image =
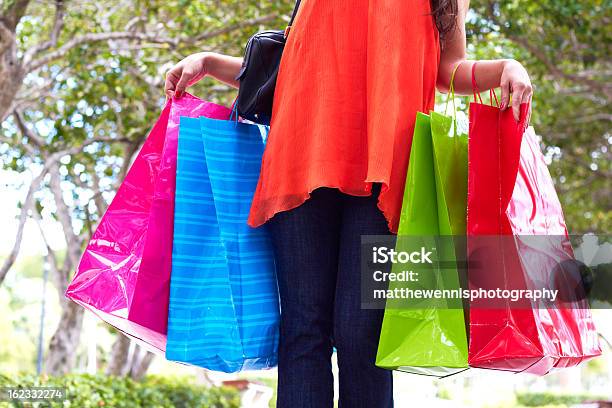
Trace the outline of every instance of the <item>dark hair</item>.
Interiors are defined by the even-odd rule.
[[[431,0],[431,7],[436,26],[442,43],[448,34],[455,29],[457,23],[456,20],[458,12],[458,4],[457,0]]]

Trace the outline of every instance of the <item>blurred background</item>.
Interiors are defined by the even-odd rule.
[[[293,1],[215,0],[104,0],[0,0],[0,385],[55,384],[65,386],[76,398],[70,406],[116,406],[255,407],[274,406],[275,370],[230,376],[162,361],[62,296],[83,248],[164,105],[163,74],[177,61],[192,53],[205,50],[240,56],[248,38],[258,30],[284,28],[293,5]],[[514,58],[524,63],[535,86],[532,118],[563,205],[570,234],[610,234],[612,221],[611,114],[610,58],[612,2],[602,0],[472,0],[468,26],[469,58]],[[594,310],[605,355],[576,368],[542,377],[475,371],[442,380],[396,373],[396,406],[501,407],[530,406],[567,407],[598,400],[612,400],[611,310]],[[190,91],[201,98],[229,105],[237,92],[207,78]],[[612,261],[604,256],[597,263],[604,265]],[[466,100],[458,98],[459,106],[465,110]]]

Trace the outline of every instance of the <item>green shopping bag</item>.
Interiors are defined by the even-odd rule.
[[[460,289],[460,281],[456,262],[458,253],[461,249],[451,237],[465,234],[466,227],[467,177],[467,132],[458,132],[455,118],[433,112],[429,115],[418,112],[412,144],[396,247],[396,251],[413,252],[423,248],[435,248],[432,255],[433,264],[418,266],[419,282],[390,282],[390,289],[397,287],[417,289]],[[383,320],[376,362],[379,367],[420,374],[442,377],[467,369],[468,344],[461,298],[453,299],[388,299]],[[406,266],[394,263],[392,272],[400,272]],[[454,99],[451,79],[450,97]]]

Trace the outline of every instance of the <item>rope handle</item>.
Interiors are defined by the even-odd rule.
[[[475,74],[475,69],[477,64],[476,60],[472,65],[471,75],[472,85],[473,91],[474,101],[478,103],[483,104],[482,98],[481,98],[476,81]]]
[[[452,72],[450,82],[449,91],[447,95],[445,107],[445,115],[447,115],[449,100],[450,99],[452,99],[453,103],[453,108],[455,112],[454,117],[456,116],[455,94],[454,85],[454,81],[456,73],[463,62],[464,61],[460,61],[455,67]]]
[[[450,81],[449,90],[446,100],[444,115],[447,116],[448,107],[449,99],[452,99],[453,109],[453,131],[455,138],[457,135],[457,121],[456,114],[457,110],[456,108],[455,97],[454,80],[457,72],[463,61],[460,61],[455,67],[452,72]]]
[[[472,64],[472,72],[471,76],[473,89],[474,101],[477,103],[484,104],[479,91],[478,86],[476,81],[475,72],[477,61]],[[490,99],[490,105],[493,106],[499,107],[499,102],[495,90],[493,88],[489,89]],[[493,101],[495,101],[495,105],[493,105]]]

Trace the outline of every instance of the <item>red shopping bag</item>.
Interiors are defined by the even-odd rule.
[[[138,341],[149,350],[161,353],[165,352],[172,250],[174,200],[179,120],[181,116],[197,117],[204,116],[219,119],[228,119],[231,110],[186,94],[181,98],[168,102],[154,126],[88,244],[83,254],[74,277],[66,292],[66,296],[94,313],[100,318]]]
[[[560,296],[553,300],[488,298],[471,299],[470,304],[470,336],[468,362],[471,367],[504,370],[518,372],[524,371],[542,375],[555,368],[573,366],[587,359],[601,354],[598,338],[584,293],[580,291],[581,281],[580,275],[566,265],[572,265],[574,257],[560,204],[533,129],[527,126],[528,104],[521,105],[521,120],[517,123],[510,108],[502,112],[497,106],[483,105],[482,101],[470,105],[470,118],[468,160],[468,199],[467,224],[469,265],[468,274],[470,289],[520,291],[559,289]]]

